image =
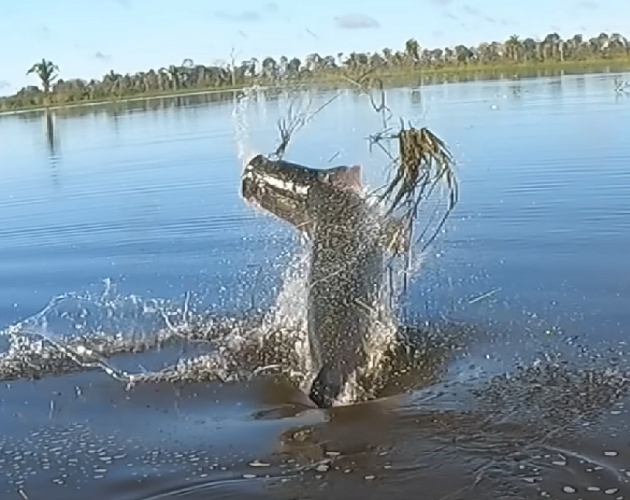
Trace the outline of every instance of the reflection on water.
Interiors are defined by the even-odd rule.
[[[54,108],[54,114],[60,118],[69,118],[103,114],[113,118],[136,113],[161,112],[181,108],[188,108],[216,103],[233,101],[235,92],[229,91],[227,92],[211,92],[171,97],[158,97],[146,99],[134,99],[91,104],[78,106],[69,106],[61,108]],[[27,111],[11,115],[5,115],[5,117],[14,116],[24,120],[31,120],[33,116],[39,116],[42,111]],[[275,89],[265,89],[260,91],[271,97],[283,91]]]
[[[472,82],[514,81],[513,92],[520,95],[520,82],[527,82],[533,79],[544,79],[548,81],[556,96],[560,96],[564,77],[570,77],[572,84],[584,89],[586,78],[585,69],[575,69],[534,69],[527,71],[519,71],[518,75],[503,71],[486,70],[474,72],[422,74],[418,77],[400,78],[384,81],[385,88],[394,88],[404,85],[416,88],[426,86]],[[55,109],[55,114],[61,117],[76,117],[104,113],[114,118],[125,114],[159,112],[180,108],[194,108],[215,103],[234,102],[234,96],[242,92],[229,90],[187,94],[170,97],[160,97],[124,100],[78,106],[71,106]],[[262,99],[267,102],[274,102],[286,96],[288,89],[280,87],[261,88],[252,96],[253,100]],[[356,88],[327,83],[316,85],[321,91],[338,91],[343,89],[356,96],[363,92]],[[612,66],[605,69],[604,73],[610,73],[612,80],[623,77],[624,66]],[[14,115],[28,120],[35,115],[39,115],[41,111],[26,111]],[[311,88],[311,85],[296,83],[293,90]],[[420,99],[420,93],[411,93],[412,99]],[[598,78],[602,75],[597,74],[589,78]]]
[[[54,112],[46,112],[45,115],[46,132],[47,142],[48,147],[51,157],[55,156],[56,142],[55,132],[54,125]]]
[[[614,75],[551,75],[543,78],[463,82],[479,76],[450,76],[432,86],[388,90],[388,103],[395,113],[432,128],[449,143],[459,163],[461,202],[410,287],[410,313],[433,326],[445,316],[453,329],[417,328],[415,366],[396,355],[389,386],[382,387],[379,400],[324,412],[315,409],[283,370],[256,370],[276,363],[289,368],[296,351],[292,336],[260,344],[243,325],[273,304],[296,242],[289,229],[241,202],[238,191],[240,169],[231,128],[235,93],[216,93],[114,103],[0,117],[0,170],[4,188],[0,196],[0,322],[12,336],[0,336],[0,362],[6,380],[0,388],[0,492],[2,498],[100,499],[145,500],[156,498],[378,498],[477,499],[518,498],[628,498],[630,473],[628,400],[630,271],[626,250],[630,245],[630,150],[626,125],[630,100],[614,90]],[[365,137],[379,129],[380,121],[363,94],[347,89],[294,140],[288,157],[312,165],[361,163],[371,184],[381,174],[384,158],[368,151]],[[252,95],[247,117],[253,149],[272,150],[276,144],[276,123],[290,101],[288,90],[266,89]],[[68,334],[73,340],[63,345],[82,357],[146,376],[147,381],[128,387],[97,369],[79,372],[79,364],[54,345]],[[331,98],[332,87],[308,91],[315,106]],[[101,291],[102,279],[117,283],[117,294]],[[162,378],[148,375],[165,368]]]
[[[59,174],[58,170],[59,166],[59,160],[58,141],[55,128],[55,112],[47,110],[44,115],[46,134],[46,141],[48,149],[51,174],[53,184],[58,185],[59,183]]]

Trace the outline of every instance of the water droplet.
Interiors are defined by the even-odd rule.
[[[249,466],[254,467],[268,467],[271,465],[268,463],[264,463],[257,460],[253,460],[255,461],[249,463]]]
[[[618,492],[619,491],[618,488],[612,488],[604,491],[604,493],[608,495],[612,495]]]
[[[569,494],[571,494],[576,493],[576,489],[570,486],[564,486],[562,489],[563,492]]]
[[[607,456],[613,457],[618,455],[618,452],[613,450],[609,451],[604,451],[604,455]]]

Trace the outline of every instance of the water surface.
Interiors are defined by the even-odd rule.
[[[212,95],[131,103],[115,107],[83,107],[45,117],[36,113],[0,117],[0,221],[0,325],[6,333],[0,339],[2,384],[0,398],[0,489],[3,498],[95,499],[220,498],[407,498],[421,490],[427,498],[627,498],[630,469],[626,400],[627,340],[630,330],[630,147],[626,127],[630,97],[614,92],[614,74],[460,83],[388,90],[387,100],[394,114],[428,126],[448,142],[458,162],[460,202],[413,282],[403,310],[405,323],[429,320],[431,335],[425,333],[425,370],[413,380],[417,389],[327,412],[310,409],[300,391],[278,377],[250,376],[275,356],[249,351],[240,356],[238,369],[223,358],[203,358],[220,347],[228,352],[240,336],[253,335],[248,322],[273,306],[298,242],[288,227],[246,205],[239,197],[240,162],[237,155],[233,96]],[[365,137],[381,130],[380,119],[365,96],[345,91],[294,138],[287,159],[318,167],[360,163],[373,185],[381,178],[385,157],[369,150]],[[278,143],[276,123],[287,107],[286,94],[257,93],[235,123],[247,131],[249,151],[270,152]],[[141,375],[192,359],[158,380],[128,386],[99,369],[81,370],[76,359]],[[68,336],[99,341],[107,360],[67,342]],[[437,346],[446,338],[457,340],[458,348],[447,355]],[[309,96],[316,107],[334,94],[318,90]],[[204,342],[190,341],[195,330]]]

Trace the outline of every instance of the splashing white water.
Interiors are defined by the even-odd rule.
[[[291,341],[299,363],[295,368],[303,373],[308,374],[305,378],[303,390],[310,382],[310,378],[314,377],[313,355],[308,337],[307,325],[308,291],[308,281],[310,249],[307,241],[303,239],[292,260],[284,272],[282,286],[273,306],[264,318],[261,329],[259,334],[264,335],[268,332],[279,330],[284,332],[292,338],[286,340]]]
[[[135,297],[111,298],[109,283],[103,296],[94,302],[93,297],[66,296],[55,300],[41,313],[5,331],[11,337],[12,349],[0,357],[10,368],[11,376],[19,376],[19,370],[36,360],[41,368],[39,372],[61,373],[67,369],[68,361],[77,369],[100,368],[116,378],[130,382],[168,380],[194,380],[198,378],[218,378],[224,380],[240,380],[278,366],[306,391],[316,374],[317,343],[309,341],[307,323],[307,305],[310,250],[308,242],[302,242],[291,263],[284,273],[282,287],[271,310],[264,316],[261,324],[255,326],[249,322],[207,320],[206,325],[191,327],[188,304],[171,310],[172,306],[156,301],[145,301]],[[339,400],[339,404],[356,402],[364,391],[357,379],[367,374],[370,379],[379,376],[387,353],[396,345],[398,326],[393,310],[398,288],[395,282],[402,274],[392,269],[390,282],[384,285],[381,302],[369,313],[373,318],[373,328],[365,342],[367,362],[351,379]],[[107,360],[108,356],[124,352],[133,352],[137,344],[157,346],[162,342],[174,339],[188,340],[198,336],[213,344],[212,352],[187,359],[181,359],[174,366],[157,372],[145,372],[137,374],[114,370]],[[248,114],[250,103],[257,98],[258,87],[251,87],[238,94],[232,114],[237,157],[243,166],[257,153],[251,142]],[[93,349],[93,336],[99,336],[98,350]],[[138,318],[138,324],[129,325],[129,318]],[[68,320],[81,320],[71,325]]]
[[[243,167],[255,156],[257,152],[253,147],[251,143],[251,138],[249,132],[249,126],[247,116],[248,109],[252,98],[258,91],[258,86],[244,88],[242,93],[237,94],[235,105],[232,112],[232,116],[234,128],[234,141],[236,146],[238,159]]]

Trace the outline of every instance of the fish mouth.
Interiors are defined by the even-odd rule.
[[[259,154],[247,164],[242,175],[242,196],[249,201],[257,201],[269,191],[275,197],[290,198],[299,201],[303,201],[307,198],[310,187],[317,181],[318,171],[309,168],[287,162],[270,160]]]
[[[342,166],[325,169],[316,169],[281,160],[271,160],[261,155],[256,155],[246,166],[242,175],[241,195],[245,200],[307,232],[317,219],[318,211],[317,203],[337,193],[352,196],[361,195],[360,166]]]
[[[318,171],[309,168],[283,161],[272,161],[259,154],[247,164],[242,175],[241,195],[245,200],[274,215],[290,222],[295,225],[303,223],[308,217],[308,203],[309,193],[314,184],[318,182]]]

